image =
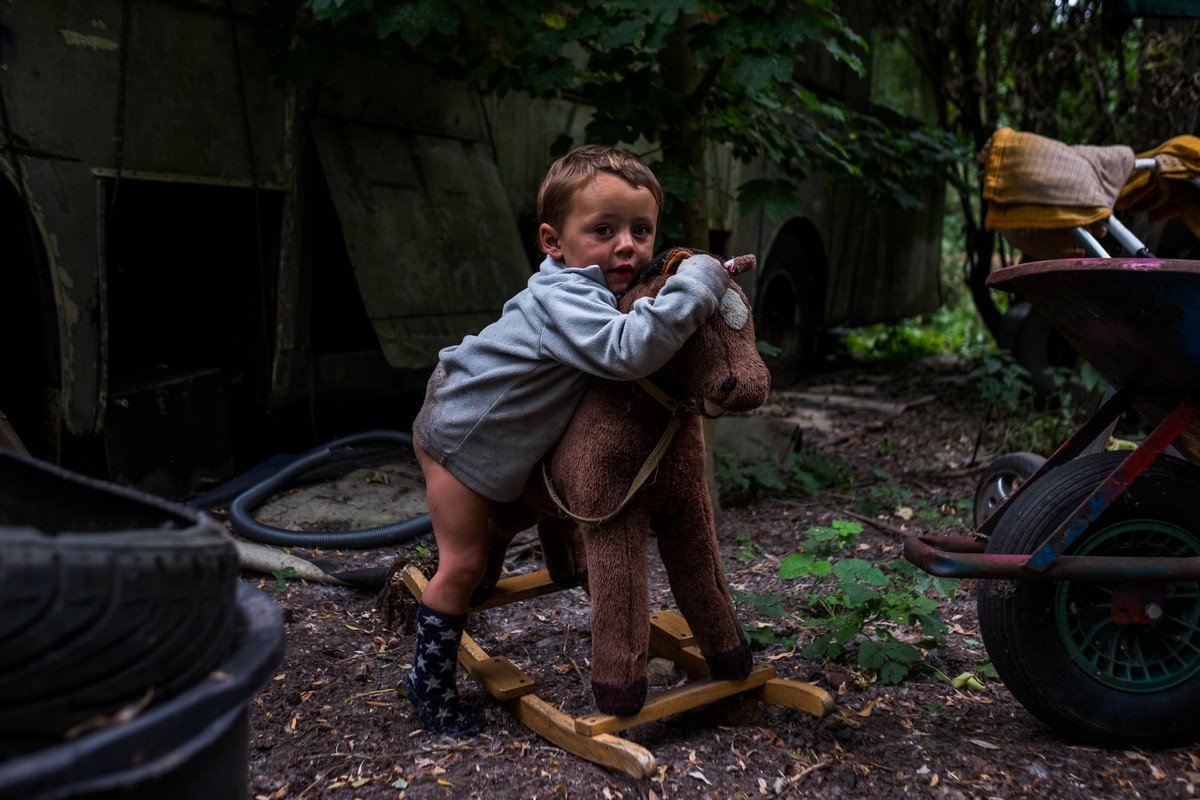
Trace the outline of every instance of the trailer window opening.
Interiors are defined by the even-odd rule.
[[[115,179],[104,179],[104,243],[110,383],[119,385],[122,379],[141,379],[148,373],[200,368],[219,368],[234,384],[246,381],[248,373],[265,363],[272,321],[266,317],[274,306],[272,292],[275,278],[283,192],[251,188],[122,179],[118,185]]]

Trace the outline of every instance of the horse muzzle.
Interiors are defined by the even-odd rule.
[[[704,397],[701,404],[701,411],[702,415],[708,418],[713,419],[717,418],[723,415],[727,411],[724,407]]]

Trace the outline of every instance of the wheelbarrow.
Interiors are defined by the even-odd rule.
[[[981,524],[975,537],[913,536],[905,542],[905,558],[937,577],[977,578],[976,600],[982,638],[999,677],[1027,710],[1066,737],[1091,744],[1150,747],[1177,745],[1200,738],[1200,519],[1193,505],[1200,497],[1200,262],[1143,258],[1087,258],[1035,262],[1009,267],[990,276],[988,286],[1025,296],[1115,389],[1107,401]],[[1134,450],[1084,453],[1098,435],[1130,408],[1143,415],[1151,431]]]

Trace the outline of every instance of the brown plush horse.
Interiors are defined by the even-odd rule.
[[[620,715],[637,713],[646,701],[649,630],[649,591],[645,564],[647,536],[654,533],[674,598],[690,628],[714,678],[743,679],[752,669],[750,650],[738,622],[723,573],[705,470],[704,442],[701,415],[715,417],[727,410],[746,411],[763,404],[769,388],[769,373],[758,353],[747,297],[732,280],[720,306],[666,366],[646,381],[628,382],[594,379],[544,472],[537,472],[520,501],[492,506],[489,570],[473,602],[482,602],[499,578],[506,548],[517,533],[537,523],[550,576],[564,588],[587,582],[592,601],[593,695],[599,711]],[[626,313],[637,299],[656,295],[676,266],[692,252],[676,248],[655,259],[618,303]],[[725,264],[732,274],[754,268],[754,256],[740,256]]]

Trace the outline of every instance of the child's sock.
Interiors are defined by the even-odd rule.
[[[442,735],[460,736],[477,732],[483,725],[483,717],[479,710],[464,705],[459,698],[456,686],[457,653],[467,615],[446,615],[420,604],[417,611],[416,630],[416,645],[413,658],[413,667],[403,680],[404,689],[426,729]]]

